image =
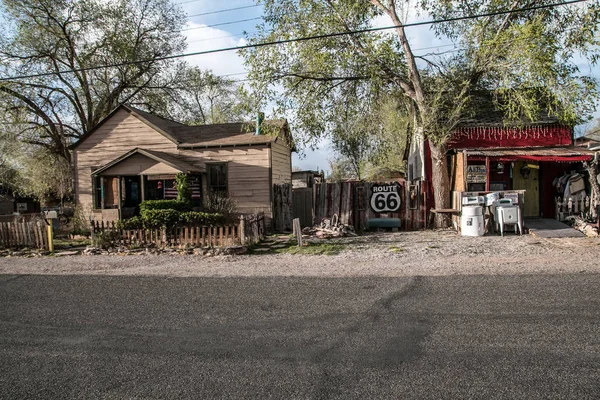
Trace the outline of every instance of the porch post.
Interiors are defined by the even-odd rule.
[[[146,189],[146,175],[144,175],[142,174],[140,178],[140,184],[141,196],[141,200],[142,202],[145,201]]]
[[[100,207],[101,209],[105,209],[105,177],[101,176],[100,180],[101,198],[101,202]]]
[[[117,176],[118,183],[117,187],[118,205],[118,219],[121,220],[122,218],[122,186],[121,181],[122,177],[121,176]]]
[[[486,178],[485,191],[490,191],[490,178],[491,174],[490,167],[490,160],[489,156],[486,156],[485,160],[486,172]]]

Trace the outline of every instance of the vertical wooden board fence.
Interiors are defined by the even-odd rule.
[[[46,224],[40,220],[32,220],[34,221],[12,222],[0,222],[0,247],[5,248],[19,248],[26,247],[46,250],[49,248],[48,243],[48,234]]]
[[[273,185],[273,224],[271,228],[275,231],[279,232],[290,231],[292,230],[292,185],[288,183],[283,184],[277,184]]]
[[[292,191],[292,218],[298,218],[302,227],[313,226],[314,222],[313,220],[314,192],[313,188],[297,188]]]
[[[370,207],[370,199],[372,195],[372,187],[376,182],[342,182],[314,184],[314,206],[315,224],[319,223],[326,218],[331,218],[334,214],[338,215],[340,222],[353,226],[355,230],[362,231],[367,229],[369,219],[384,217],[401,219],[401,229],[406,231],[426,229],[426,222],[425,189],[419,181],[414,185],[408,185],[403,181],[399,182],[393,181],[384,183],[397,183],[400,187],[401,206],[399,212],[389,213],[377,213]],[[412,201],[408,200],[412,197]]]
[[[249,216],[241,216],[239,224],[216,226],[181,226],[169,228],[145,229],[121,229],[114,222],[94,221],[91,226],[93,235],[103,234],[108,242],[114,245],[133,246],[153,244],[159,246],[219,247],[234,246],[242,244],[254,244],[265,238],[265,218],[263,214]]]

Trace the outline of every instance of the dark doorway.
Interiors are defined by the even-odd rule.
[[[140,176],[128,176],[124,178],[125,180],[125,198],[124,207],[137,207],[141,201],[141,193]]]

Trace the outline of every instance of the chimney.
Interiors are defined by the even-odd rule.
[[[256,126],[255,135],[260,135],[261,133],[261,126],[264,119],[264,113],[260,112],[258,112],[256,118]]]

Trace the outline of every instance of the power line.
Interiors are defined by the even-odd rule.
[[[221,23],[209,25],[205,25],[198,27],[185,28],[180,30],[181,32],[199,29],[203,29],[221,26],[230,25],[245,22],[262,19],[262,17],[256,17],[252,18],[232,21]]]
[[[255,5],[244,6],[238,7],[218,10],[207,12],[191,15],[186,16],[189,18],[201,16],[210,15],[226,12],[239,10],[258,7],[261,6],[257,4]]]
[[[544,9],[585,2],[589,0],[570,0],[552,4],[533,6],[514,10],[504,11],[499,11],[468,16],[457,17],[426,21],[416,22],[402,25],[395,25],[384,27],[367,28],[358,30],[325,34],[296,38],[273,41],[201,51],[160,57],[149,59],[124,62],[91,67],[87,67],[61,71],[17,76],[4,78],[0,78],[0,82],[3,81],[34,78],[54,75],[59,74],[81,72],[105,68],[111,68],[181,58],[199,55],[211,54],[223,52],[271,46],[296,42],[300,42],[365,33],[375,32],[399,28],[405,28],[465,20],[469,20],[512,13]]]

